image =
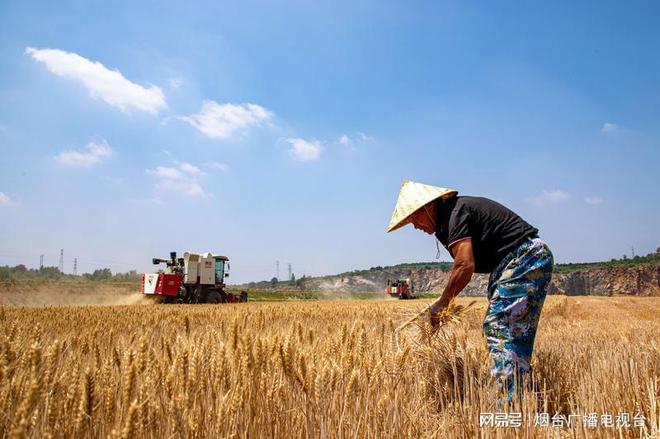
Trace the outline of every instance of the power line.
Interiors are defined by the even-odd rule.
[[[74,258],[73,263],[73,275],[76,276],[77,274],[77,258]]]
[[[89,265],[106,268],[112,268],[113,270],[122,270],[135,269],[138,264],[134,264],[129,262],[123,261],[92,258],[94,259],[76,258],[77,262]],[[19,264],[25,264],[25,260],[35,258],[39,255],[39,265],[33,266],[36,268],[41,268],[45,267],[45,254],[24,253],[19,251],[20,252],[12,253],[0,252],[0,261],[13,262]],[[58,269],[63,268],[66,262],[63,257],[63,249],[60,252],[60,260],[57,266]]]
[[[60,250],[59,265],[59,269],[60,273],[64,273],[64,250],[62,249]]]

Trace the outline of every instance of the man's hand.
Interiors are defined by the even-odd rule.
[[[430,312],[430,324],[432,328],[434,331],[439,327],[440,323],[440,316],[438,313],[434,313]]]
[[[447,307],[448,303],[441,297],[436,300],[429,306],[430,322],[431,326],[436,330],[440,323],[440,316],[443,310]]]
[[[444,297],[440,297],[433,302],[431,304],[429,307],[432,314],[438,314],[442,312],[442,310],[448,306],[448,301],[444,300]]]

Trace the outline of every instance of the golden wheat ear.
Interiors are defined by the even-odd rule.
[[[452,300],[447,307],[442,310],[439,317],[441,326],[446,323],[453,322],[458,322],[463,321],[468,312],[476,305],[476,301],[471,301],[468,305],[463,305],[457,304],[455,300]]]

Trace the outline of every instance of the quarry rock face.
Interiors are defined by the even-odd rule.
[[[550,294],[612,296],[614,295],[649,296],[660,296],[660,265],[640,265],[629,267],[605,268],[577,271],[572,273],[556,275],[550,290]]]
[[[626,267],[594,268],[565,273],[554,273],[548,294],[573,295],[588,295],[607,296],[620,295],[643,296],[660,296],[660,264],[644,264]],[[447,284],[449,273],[436,268],[415,268],[406,270],[373,270],[356,274],[348,274],[306,279],[302,287],[309,291],[348,292],[374,292],[385,291],[387,280],[409,278],[416,294],[440,293]],[[462,295],[485,295],[488,283],[488,274],[475,274]]]

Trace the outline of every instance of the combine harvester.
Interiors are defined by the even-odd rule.
[[[177,258],[176,252],[170,252],[170,259],[153,258],[154,266],[165,262],[166,268],[156,273],[142,275],[142,293],[148,296],[159,297],[163,303],[224,303],[247,302],[247,291],[242,291],[239,296],[225,290],[224,278],[229,276],[229,259],[225,256],[216,255],[209,253],[199,254],[185,251],[183,258]]]
[[[414,294],[414,290],[410,279],[398,279],[394,280],[388,279],[387,282],[387,294],[391,297],[395,297],[399,299],[413,299],[417,297]]]

